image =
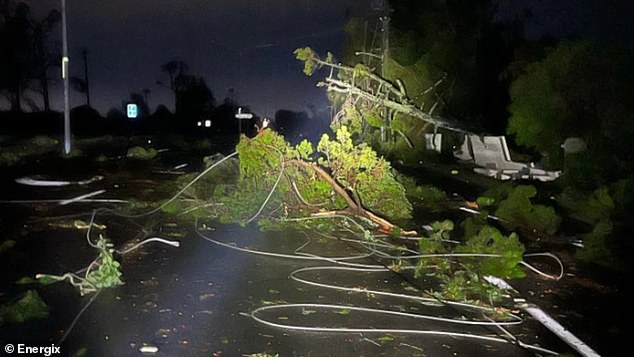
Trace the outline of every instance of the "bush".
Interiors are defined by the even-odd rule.
[[[136,146],[128,149],[126,156],[127,157],[132,159],[141,160],[150,160],[154,158],[158,155],[158,152],[153,148],[146,149],[142,147],[138,146]]]
[[[511,185],[505,184],[493,188],[485,193],[478,201],[492,203],[490,199],[494,200],[493,206],[497,206],[495,213],[502,221],[503,225],[510,229],[523,228],[544,232],[550,234],[554,234],[558,229],[561,220],[558,216],[553,208],[542,205],[532,203],[531,199],[535,197],[537,193],[536,187],[529,185],[521,185],[513,188]]]
[[[19,323],[34,319],[43,319],[48,317],[48,307],[35,290],[29,290],[21,299],[5,305],[0,306],[0,327],[5,323]]]

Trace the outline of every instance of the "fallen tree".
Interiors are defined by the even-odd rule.
[[[264,224],[288,222],[298,218],[316,218],[344,216],[359,220],[368,228],[391,234],[412,235],[415,231],[403,231],[393,221],[404,222],[411,218],[412,206],[406,196],[405,188],[396,180],[391,165],[368,146],[354,144],[347,129],[344,125],[338,131],[335,140],[324,134],[316,148],[307,140],[293,147],[274,131],[264,130],[253,138],[242,137],[236,148],[239,158],[238,162],[226,161],[217,171],[213,171],[196,183],[188,193],[190,200],[178,201],[164,207],[167,212],[186,212],[195,216],[214,217],[225,223],[247,224],[256,220]],[[222,179],[229,176],[234,176],[233,183]],[[190,181],[192,176],[182,178],[182,183]],[[217,160],[208,160],[208,164],[213,164]],[[233,171],[230,175],[226,170]]]

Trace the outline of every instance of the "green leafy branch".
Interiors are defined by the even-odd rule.
[[[114,251],[112,243],[100,235],[95,247],[100,251],[98,257],[89,264],[85,271],[84,275],[80,276],[74,273],[67,273],[60,276],[47,274],[37,274],[35,278],[43,284],[46,284],[57,281],[62,281],[67,280],[70,284],[79,289],[81,296],[98,291],[103,288],[108,288],[124,284],[120,278],[122,274],[120,270],[120,263],[114,259],[113,255]]]
[[[515,233],[506,236],[494,227],[482,226],[469,236],[464,243],[458,244],[454,241],[450,241],[450,234],[454,228],[453,222],[446,220],[442,222],[435,222],[431,224],[432,230],[427,237],[419,241],[419,250],[422,255],[433,255],[429,257],[423,257],[419,259],[415,271],[415,276],[419,277],[425,274],[437,277],[440,281],[442,290],[433,294],[447,300],[480,301],[485,299],[491,302],[501,299],[504,295],[502,289],[487,282],[484,277],[491,276],[501,278],[519,278],[524,276],[524,272],[520,267],[523,257],[524,247]]]

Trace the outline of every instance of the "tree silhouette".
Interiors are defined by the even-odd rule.
[[[174,94],[175,102],[174,106],[176,116],[179,117],[182,127],[191,129],[195,127],[197,121],[208,119],[212,112],[215,105],[215,99],[211,91],[202,77],[188,74],[188,65],[184,61],[172,60],[160,66],[161,71],[169,76],[169,87]]]
[[[0,94],[4,95],[10,102],[12,111],[22,112],[23,92],[28,88],[40,92],[43,98],[44,109],[49,111],[50,107],[48,88],[49,84],[48,71],[50,67],[54,65],[53,55],[48,46],[48,37],[54,27],[61,19],[60,13],[55,10],[50,11],[42,20],[36,20],[31,17],[29,6],[22,2],[16,3],[10,0],[0,0],[0,49]],[[36,107],[35,102],[27,98],[26,103],[32,108]],[[31,86],[36,83],[35,87]]]
[[[605,182],[634,174],[631,163],[634,156],[634,146],[632,142],[634,131],[634,77],[630,67],[634,60],[634,50],[627,48],[609,48],[588,43],[563,43],[549,50],[543,59],[527,65],[522,74],[515,79],[510,90],[512,101],[509,107],[510,116],[507,132],[515,137],[517,143],[537,150],[547,157],[546,163],[557,168],[564,166],[564,182],[591,189]],[[584,153],[565,156],[561,146],[569,136],[581,138],[589,145]],[[579,165],[573,170],[569,169],[571,164]]]
[[[39,21],[32,21],[33,41],[33,51],[35,71],[35,77],[39,85],[39,89],[41,92],[45,111],[50,111],[49,86],[49,81],[48,72],[51,67],[55,65],[55,59],[60,56],[52,53],[48,46],[48,37],[53,29],[61,19],[61,14],[56,10],[51,10],[43,20]]]
[[[149,109],[149,95],[151,92],[151,90],[147,88],[145,88],[141,90],[142,95],[143,93],[145,103],[148,107]]]
[[[172,60],[160,66],[161,72],[165,73],[169,76],[169,81],[168,85],[174,94],[174,99],[175,109],[177,104],[177,100],[176,79],[182,75],[186,75],[188,71],[188,67],[186,63],[182,61],[176,60]],[[159,80],[158,84],[162,84]]]
[[[74,90],[85,95],[86,99],[86,105],[90,107],[90,91],[88,71],[88,52],[86,48],[82,48],[82,56],[84,64],[84,78],[74,77],[74,76],[70,78],[70,83]]]
[[[32,52],[30,46],[32,42],[32,33],[29,21],[30,9],[25,3],[19,3],[14,6],[12,1],[3,1],[0,6],[3,18],[1,23],[0,34],[0,48],[2,48],[2,52],[0,52],[0,89],[8,98],[11,104],[11,110],[21,112],[21,97],[28,84],[30,75],[29,71],[33,69]]]
[[[208,119],[212,113],[215,103],[215,99],[211,91],[208,87],[204,79],[200,77],[191,75],[181,75],[175,79],[176,99],[176,115],[180,117],[182,123],[188,127],[193,128],[197,121]]]

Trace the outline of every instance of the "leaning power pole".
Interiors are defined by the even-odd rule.
[[[68,42],[66,6],[66,0],[61,0],[62,14],[62,31],[63,43],[62,72],[62,78],[64,82],[64,152],[67,156],[71,150],[70,115],[70,100],[69,96],[70,94],[69,71]]]
[[[390,22],[389,11],[386,4],[384,10],[384,14],[379,18],[382,24],[382,45],[381,68],[381,77],[385,79],[387,76],[387,65],[389,58],[389,36]],[[387,141],[388,135],[389,130],[390,132],[390,112],[388,108],[384,106],[383,116],[384,114],[384,124],[381,128],[381,138],[383,142]]]
[[[381,23],[381,55],[379,57],[381,61],[381,77],[386,80],[387,74],[387,66],[389,58],[389,51],[390,13],[390,8],[387,0],[371,0],[371,6],[373,11],[379,13],[379,20]],[[386,142],[388,138],[388,133],[390,130],[390,111],[387,107],[383,107],[383,124],[380,129],[381,141]]]

